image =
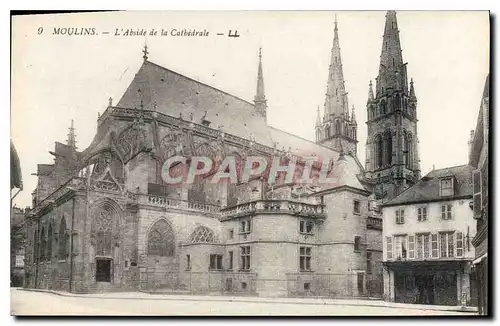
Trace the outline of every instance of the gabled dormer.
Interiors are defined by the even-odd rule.
[[[454,196],[456,187],[456,180],[455,176],[451,175],[452,176],[446,176],[439,178],[439,195],[442,197],[447,197]]]

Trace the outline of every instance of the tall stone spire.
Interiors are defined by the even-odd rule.
[[[331,52],[331,56],[327,86],[327,90],[325,102],[325,114],[329,116],[331,115],[338,116],[344,115],[348,116],[347,94],[345,90],[345,83],[343,73],[341,55],[338,32],[338,26],[336,17],[335,16],[334,38]]]
[[[254,100],[256,111],[264,117],[266,117],[267,105],[267,101],[265,97],[264,84],[263,72],[262,67],[262,48],[260,48],[259,51],[259,60],[257,80],[256,96],[255,94]]]
[[[388,89],[407,91],[407,86],[406,66],[403,61],[396,14],[396,11],[388,11],[386,15],[385,25],[383,38],[381,55],[380,60],[379,73],[377,81],[377,94],[382,93]]]
[[[417,102],[412,81],[408,90],[407,65],[403,60],[397,20],[395,11],[388,11],[386,15],[378,75],[376,79],[376,90],[374,95],[370,81],[367,104],[367,123],[368,131],[366,149],[366,158],[365,179],[377,185],[375,191],[378,199],[391,199],[415,183],[420,177],[420,164],[418,152],[417,116],[416,111]]]
[[[356,155],[357,149],[356,125],[351,122],[352,118],[349,114],[349,109],[347,93],[345,89],[345,83],[344,79],[339,38],[337,19],[335,15],[333,45],[331,50],[331,54],[325,102],[325,112],[319,129],[318,126],[318,119],[316,125],[316,132],[317,142],[322,145],[338,151],[343,151],[349,154]]]
[[[71,126],[70,124],[69,130],[67,142],[67,146],[75,150],[77,149],[76,144],[76,138],[74,125],[74,121],[72,118],[71,122]]]

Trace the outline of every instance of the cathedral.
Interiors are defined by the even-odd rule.
[[[416,99],[413,82],[409,83],[402,55],[395,12],[389,11],[386,16],[379,72],[374,90],[370,81],[367,103],[368,134],[365,166],[357,158],[357,123],[354,108],[350,108],[344,82],[338,26],[336,19],[323,116],[318,112],[314,142],[269,126],[266,119],[268,107],[265,92],[261,53],[257,70],[256,93],[252,103],[149,61],[147,46],[143,52],[143,64],[116,105],[111,98],[105,112],[98,117],[96,133],[90,145],[81,151],[77,148],[74,126],[72,121],[66,143],[55,142],[53,164],[39,164],[37,170],[38,184],[32,195],[32,208],[26,212],[27,236],[25,274],[25,287],[84,293],[119,291],[238,294],[270,296],[382,297],[382,223],[379,204],[412,185],[419,177]],[[292,161],[304,169],[308,165],[304,156],[315,156],[328,163],[328,173],[337,177],[335,183],[322,183],[315,177],[312,183],[288,182],[282,172],[272,185],[266,178],[256,176],[243,183],[211,182],[213,171],[197,177],[194,183],[167,184],[163,176],[164,162],[173,156],[192,157],[209,157],[218,162],[228,156],[236,157],[238,174],[245,159],[252,156],[276,159],[284,165]],[[172,174],[185,172],[186,165],[176,164],[168,172]],[[311,164],[311,174],[317,177],[321,164]]]

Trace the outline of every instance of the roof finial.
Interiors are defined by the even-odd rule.
[[[74,121],[72,118],[71,123],[69,130],[67,144],[71,149],[76,150],[76,138],[74,125]]]
[[[111,107],[112,105],[112,101],[113,101],[112,97],[109,97],[108,102],[108,107]]]
[[[148,54],[149,54],[147,45],[145,42],[144,47],[144,48],[142,52],[143,52],[143,57],[144,61],[148,60]]]
[[[259,59],[261,62],[262,56],[262,47],[260,47],[259,50]]]
[[[320,109],[318,104],[317,109],[317,114],[316,125],[317,127],[321,125]]]

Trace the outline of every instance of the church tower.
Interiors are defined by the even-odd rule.
[[[420,177],[420,162],[418,152],[417,121],[417,100],[412,79],[408,86],[407,65],[403,60],[396,15],[396,11],[388,11],[386,16],[379,70],[374,94],[372,82],[370,81],[368,94],[367,109],[367,119],[368,133],[366,147],[366,179],[375,184],[375,193],[378,198],[391,199],[415,183]]]
[[[319,111],[315,128],[316,132],[316,142],[321,145],[331,148],[338,151],[342,150],[355,156],[357,147],[357,126],[353,106],[351,117],[349,113],[348,99],[344,81],[338,31],[337,21],[335,18],[334,38],[329,69],[323,119],[320,118]]]

